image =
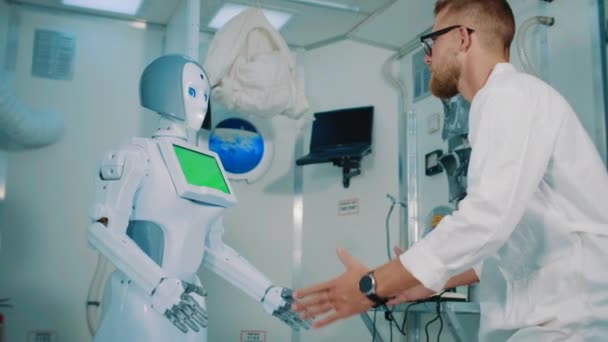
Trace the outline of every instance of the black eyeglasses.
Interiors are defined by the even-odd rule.
[[[420,37],[420,40],[424,48],[426,54],[430,57],[432,56],[432,47],[433,43],[438,37],[451,31],[457,28],[462,27],[462,25],[453,25],[427,34]],[[473,29],[466,27],[469,34],[475,32]]]

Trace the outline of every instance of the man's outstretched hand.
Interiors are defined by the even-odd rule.
[[[338,257],[345,267],[345,272],[336,278],[301,289],[296,290],[293,295],[296,301],[292,306],[292,309],[300,314],[303,320],[317,317],[325,315],[313,323],[313,328],[319,328],[330,324],[340,319],[346,318],[365,311],[372,307],[373,303],[362,294],[359,289],[359,281],[364,274],[368,272],[368,268],[361,264],[341,248],[337,248],[337,253]]]

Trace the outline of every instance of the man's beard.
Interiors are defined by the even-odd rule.
[[[431,73],[430,88],[431,93],[438,98],[447,99],[451,98],[459,93],[457,88],[459,79],[461,74],[461,70],[455,62],[451,64],[442,64]]]

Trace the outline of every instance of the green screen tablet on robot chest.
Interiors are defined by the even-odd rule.
[[[199,186],[211,188],[230,195],[230,191],[227,185],[223,174],[215,158],[212,156],[185,148],[177,145],[173,145],[176,156],[188,184],[195,186]]]
[[[237,199],[227,178],[219,157],[214,152],[206,150],[197,146],[191,146],[185,142],[178,142],[167,139],[158,139],[157,143],[178,196],[187,199],[223,207],[231,207],[237,203]]]

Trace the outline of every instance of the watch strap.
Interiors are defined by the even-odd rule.
[[[369,293],[365,293],[365,296],[374,303],[374,307],[377,307],[385,304],[388,300],[383,298],[379,296],[375,293],[376,289],[376,281],[372,271],[370,271],[365,275],[371,277],[373,280],[373,284],[374,284],[371,292]]]

